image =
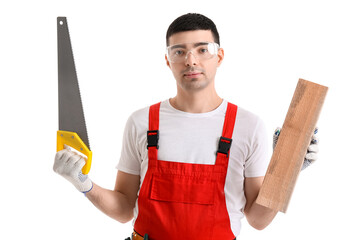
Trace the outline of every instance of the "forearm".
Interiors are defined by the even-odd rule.
[[[125,223],[129,221],[133,218],[133,210],[134,206],[132,206],[126,196],[122,193],[117,191],[105,189],[93,183],[93,188],[90,192],[86,193],[86,196],[97,208],[110,217],[122,223]]]
[[[260,205],[254,201],[250,204],[247,204],[245,210],[245,215],[247,219],[247,220],[251,226],[258,230],[262,230],[268,226],[272,221],[275,217],[277,213],[277,211],[271,209]]]

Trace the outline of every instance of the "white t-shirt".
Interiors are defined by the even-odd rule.
[[[218,141],[221,136],[227,107],[227,101],[223,100],[222,104],[216,109],[210,112],[204,113],[189,113],[178,110],[171,106],[169,100],[166,100],[161,103],[160,109],[159,128],[159,140],[158,159],[169,161],[202,164],[215,164]],[[230,151],[230,156],[225,185],[226,206],[230,217],[231,228],[235,236],[239,235],[241,227],[241,220],[244,216],[243,212],[246,202],[243,185],[244,186],[244,177],[257,177],[264,176],[270,159],[269,154],[267,134],[263,121],[257,116],[239,107],[237,113],[232,139],[233,139]],[[140,175],[142,184],[148,167],[147,135],[149,116],[149,106],[134,112],[128,119],[124,132],[121,157],[117,166],[118,170],[131,174]],[[138,213],[138,206],[136,201],[134,212],[134,223]]]

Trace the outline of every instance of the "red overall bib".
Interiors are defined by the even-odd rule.
[[[229,152],[236,115],[237,107],[229,102],[228,104],[223,129],[222,137],[220,138],[216,161],[215,165],[182,163],[165,161],[157,159],[159,131],[159,117],[160,103],[150,106],[149,115],[148,148],[148,169],[141,187],[138,199],[138,215],[134,225],[135,231],[144,237],[146,232],[149,236],[150,240],[190,240],[194,239],[215,240],[233,240],[235,237],[231,229],[229,216],[227,210],[224,189],[228,166]]]

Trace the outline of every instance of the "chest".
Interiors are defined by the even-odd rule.
[[[162,160],[178,162],[196,163],[203,164],[214,164],[215,162],[218,142],[223,130],[224,117],[215,117],[211,119],[197,118],[182,118],[168,117],[160,118],[159,133],[160,131],[159,143],[158,158]]]

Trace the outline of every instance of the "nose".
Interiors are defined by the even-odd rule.
[[[186,56],[185,58],[185,62],[186,66],[193,66],[198,64],[198,61],[195,55],[190,51],[189,51]]]

